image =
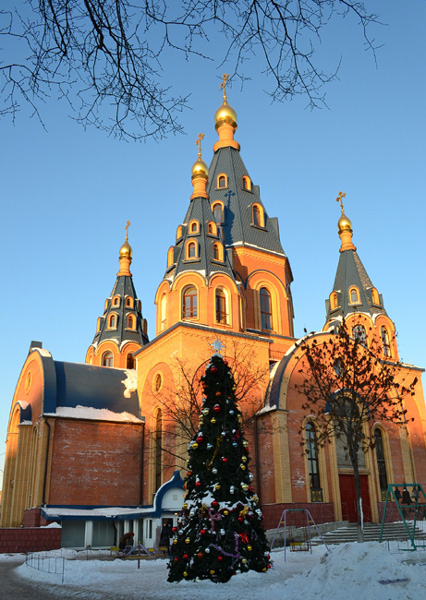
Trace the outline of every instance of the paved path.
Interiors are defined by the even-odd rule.
[[[20,576],[16,573],[16,568],[24,562],[24,557],[18,557],[7,561],[0,561],[0,600],[104,600],[128,600],[128,596],[99,592],[87,591],[81,587],[74,588],[71,586],[63,585],[59,586],[32,582],[27,579]]]

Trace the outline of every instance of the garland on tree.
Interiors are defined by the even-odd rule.
[[[247,441],[243,437],[241,425],[241,413],[237,405],[235,394],[236,386],[229,367],[219,354],[214,354],[202,379],[204,390],[203,406],[198,431],[190,443],[189,450],[188,471],[184,480],[185,500],[174,534],[171,559],[168,564],[170,582],[199,579],[209,579],[215,582],[227,582],[235,573],[251,571],[266,572],[271,566],[269,551],[262,523],[262,515],[259,505],[259,498],[254,492],[251,484],[253,477],[248,468],[250,460]]]

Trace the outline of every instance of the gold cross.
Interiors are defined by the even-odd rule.
[[[223,99],[226,104],[227,99],[226,90],[226,83],[229,77],[229,74],[223,74],[222,81],[221,86],[220,84],[220,89],[223,89]]]
[[[125,227],[126,233],[126,242],[128,239],[128,229],[130,225],[130,221],[128,220]]]
[[[196,143],[196,144],[198,147],[198,160],[201,160],[201,142],[204,137],[204,134],[200,133],[199,134]]]
[[[347,194],[340,191],[339,190],[338,196],[336,199],[337,202],[340,202],[341,209],[342,215],[344,212],[343,201],[343,197],[344,199],[346,195]]]

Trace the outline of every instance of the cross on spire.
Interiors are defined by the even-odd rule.
[[[130,225],[131,224],[129,220],[128,219],[125,227],[126,233],[126,241],[128,241],[128,229]]]
[[[340,204],[342,215],[344,212],[343,201],[343,197],[344,199],[346,195],[347,194],[340,191],[338,192],[338,196],[336,199],[337,202],[340,202]]]
[[[226,83],[229,77],[229,74],[223,74],[222,78],[222,82],[220,86],[220,89],[223,89],[223,98],[225,104],[227,102],[226,87]]]
[[[198,160],[201,160],[201,155],[202,157],[201,150],[201,142],[204,137],[204,134],[200,133],[199,133],[198,137],[195,143],[198,147]]]

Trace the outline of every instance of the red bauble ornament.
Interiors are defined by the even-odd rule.
[[[267,565],[267,569],[270,569],[271,568],[271,564],[268,563]]]
[[[228,361],[227,360],[223,360],[224,364],[227,365],[228,365]]]
[[[215,499],[212,503],[212,507],[216,508],[220,505],[219,504]]]
[[[172,531],[175,532],[179,529],[177,528],[176,526],[172,528]]]
[[[200,532],[201,535],[205,535],[206,534],[206,530],[205,529],[201,529]]]
[[[188,560],[189,559],[189,555],[188,554],[184,554],[183,556],[184,560]]]
[[[249,486],[248,491],[251,491],[249,492],[253,491],[253,490],[252,486]]]
[[[219,391],[217,391],[215,395],[218,397],[219,397],[223,394]]]
[[[201,482],[199,481],[197,481],[195,485],[197,487],[201,487]]]
[[[218,369],[216,368],[218,367],[212,366],[210,370],[212,374],[213,373],[216,373]]]
[[[213,408],[214,412],[218,413],[221,410],[220,405],[216,404]]]
[[[203,442],[203,436],[198,436],[197,439],[197,443],[199,443],[199,444]]]
[[[220,562],[223,561],[223,557],[222,556],[218,556],[217,560]]]
[[[238,520],[239,522],[243,522],[244,520],[244,518],[240,516],[239,515]]]
[[[173,559],[175,563],[176,563],[180,560],[176,557]]]
[[[222,457],[222,459],[221,459],[223,463],[227,463],[228,461],[227,457]]]
[[[200,551],[197,555],[197,556],[200,560],[203,556],[203,553],[201,552]]]

